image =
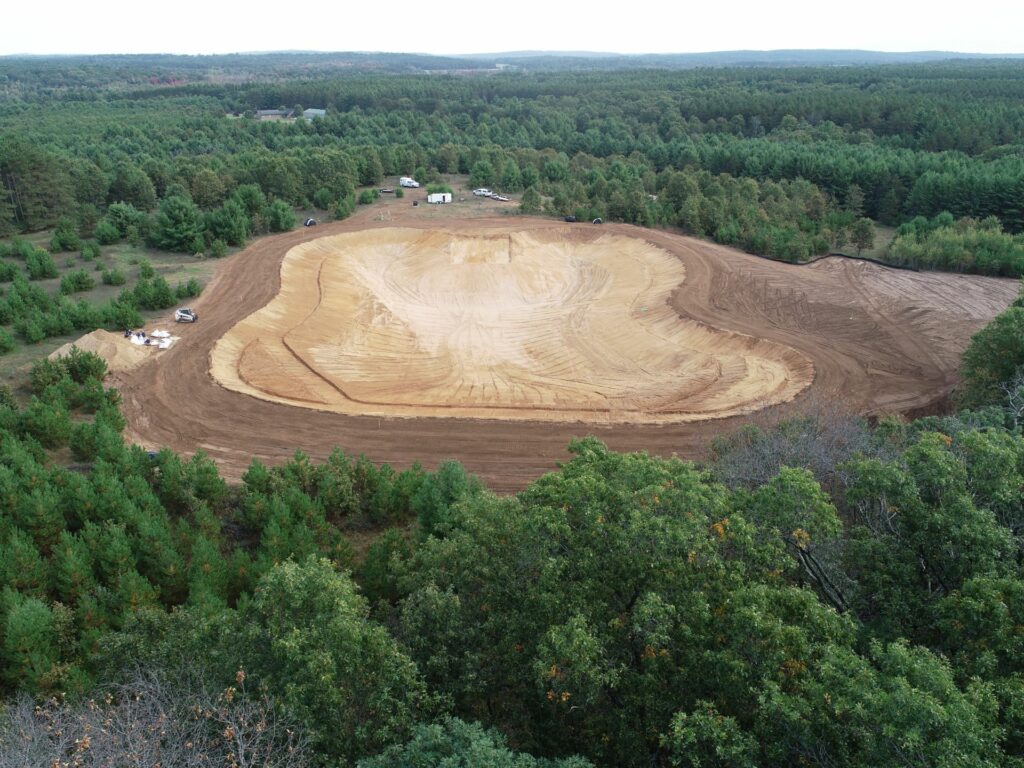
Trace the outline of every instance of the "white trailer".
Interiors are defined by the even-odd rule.
[[[419,188],[421,184],[411,177],[404,176],[400,178],[399,183],[401,187],[410,188]]]
[[[427,199],[427,203],[437,204],[452,203],[452,193],[442,192],[434,193],[428,194]]]

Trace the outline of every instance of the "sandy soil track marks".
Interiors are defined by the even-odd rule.
[[[641,239],[564,226],[532,232],[502,231],[478,233],[391,228],[329,236],[293,247],[283,260],[281,291],[273,301],[232,328],[214,347],[211,372],[226,388],[265,399],[344,413],[383,416],[458,416],[522,420],[657,423],[699,420],[745,413],[794,398],[814,377],[810,361],[790,348],[680,318],[668,301],[686,274],[679,258]]]

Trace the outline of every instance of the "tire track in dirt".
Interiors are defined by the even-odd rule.
[[[318,237],[372,227],[454,227],[469,230],[509,226],[508,217],[439,220],[434,210],[428,218],[415,209],[392,203],[387,221],[375,221],[376,205],[345,221],[261,239],[225,260],[195,306],[201,321],[176,328],[182,340],[151,362],[114,378],[123,395],[128,439],[151,447],[168,446],[187,455],[201,447],[216,460],[227,479],[238,479],[254,456],[274,465],[301,449],[321,460],[335,447],[404,469],[417,460],[429,469],[446,458],[456,458],[497,492],[514,492],[567,458],[566,445],[572,437],[593,434],[617,450],[646,450],[654,454],[699,457],[712,437],[737,428],[747,416],[684,424],[637,426],[440,418],[388,418],[349,416],[274,403],[223,389],[210,376],[211,348],[236,322],[266,305],[280,290],[280,263],[288,248]],[[672,296],[671,305],[682,316],[715,327],[784,344],[811,358],[816,372],[815,383],[792,403],[772,409],[782,413],[797,410],[810,398],[839,398],[861,413],[919,410],[945,398],[956,380],[956,361],[970,336],[1010,302],[1018,291],[1017,281],[944,274],[900,272],[856,261],[858,290],[849,290],[851,262],[830,258],[805,267],[776,263],[684,236],[625,225],[604,225],[607,232],[645,239],[683,259],[687,279]],[[524,229],[564,227],[562,222],[524,217],[512,220]],[[892,318],[884,309],[887,304],[915,308]],[[887,292],[886,305],[873,299],[875,290]],[[783,306],[774,299],[783,295],[791,297]]]

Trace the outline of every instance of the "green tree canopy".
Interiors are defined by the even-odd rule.
[[[182,252],[201,250],[203,227],[201,215],[198,208],[188,198],[181,196],[170,196],[162,202],[156,215],[152,237],[155,246],[168,250]]]

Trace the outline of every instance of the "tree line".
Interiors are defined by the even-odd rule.
[[[489,77],[370,75],[289,79],[286,71],[239,86],[196,82],[125,87],[117,69],[85,99],[60,99],[46,92],[0,100],[0,175],[6,194],[0,196],[0,231],[37,230],[70,215],[88,237],[112,204],[127,203],[149,216],[170,197],[181,231],[166,241],[176,248],[209,248],[241,239],[242,218],[230,203],[237,189],[256,185],[269,206],[310,206],[346,214],[353,206],[356,187],[378,185],[384,175],[411,174],[429,181],[439,174],[463,173],[507,191],[525,193],[527,210],[590,214],[651,225],[669,224],[759,253],[798,259],[852,237],[851,224],[824,223],[827,214],[851,214],[895,225],[948,212],[956,218],[996,219],[1010,235],[1023,230],[1024,160],[1018,138],[1023,123],[1018,62],[968,62],[885,67],[699,70],[686,72],[521,73]],[[646,205],[678,173],[699,181],[710,173],[727,192],[716,213],[698,214],[702,199],[666,211]],[[312,122],[270,123],[244,117],[258,107],[325,106],[328,115]],[[799,214],[763,200],[808,184],[824,201]],[[271,211],[250,208],[247,233],[274,230]],[[47,122],[34,119],[39,106],[47,108]],[[973,268],[965,259],[953,268]]]

